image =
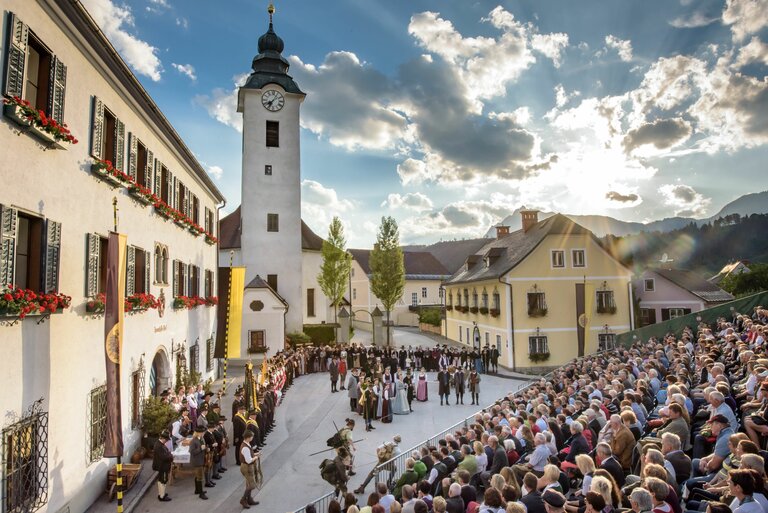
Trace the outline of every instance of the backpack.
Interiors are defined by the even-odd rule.
[[[344,445],[344,441],[341,434],[343,430],[339,430],[331,437],[327,440],[327,444],[329,447],[338,448]]]
[[[338,480],[338,474],[336,464],[334,460],[328,459],[324,459],[319,466],[321,472],[321,476],[323,480],[336,487]]]

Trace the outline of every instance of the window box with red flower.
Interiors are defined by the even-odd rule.
[[[106,303],[106,298],[104,293],[100,293],[86,302],[86,313],[96,314],[100,314],[105,311]]]
[[[150,309],[158,309],[161,303],[152,294],[142,293],[137,293],[125,298],[124,311],[128,313],[138,313],[146,311]]]
[[[71,297],[57,292],[47,293],[40,293],[27,289],[17,288],[11,285],[0,291],[0,316],[7,317],[13,317],[22,320],[28,316],[45,316],[55,313],[59,313],[64,309],[70,307]]]
[[[168,219],[172,219],[172,213],[173,209],[160,199],[158,199],[154,204],[155,212],[159,215]]]
[[[499,309],[491,308],[489,311],[490,315],[493,317],[497,317],[500,315],[500,311]]]
[[[474,307],[470,307],[469,310],[471,313],[476,314],[478,313],[479,309],[477,306],[472,306]]]
[[[446,311],[450,311],[453,310],[454,307],[451,305],[446,305],[445,307]]]
[[[203,233],[204,233],[205,230],[200,226],[193,222],[188,226],[188,230],[196,237]]]
[[[29,102],[18,97],[4,98],[4,114],[18,125],[22,127],[22,131],[29,132],[50,148],[65,149],[64,143],[77,144],[78,140],[73,136],[65,123],[60,124],[52,118],[47,116],[45,112],[34,107]]]
[[[183,309],[192,309],[206,304],[206,299],[198,296],[175,296],[173,302],[173,308],[178,310]]]
[[[205,234],[205,242],[210,245],[214,245],[218,243],[218,238],[207,232]]]
[[[135,199],[141,203],[145,205],[150,205],[155,203],[158,198],[154,195],[150,189],[136,183],[132,183],[128,189],[131,196]]]
[[[490,310],[486,307],[482,307],[482,305],[479,309],[479,313],[484,315],[488,315],[489,311]]]
[[[95,176],[116,187],[120,187],[128,185],[132,183],[131,179],[128,175],[114,167],[111,161],[105,160],[95,159],[95,161],[91,166],[91,171]]]
[[[216,296],[209,296],[205,298],[205,302],[206,306],[216,306],[218,303],[218,297]]]

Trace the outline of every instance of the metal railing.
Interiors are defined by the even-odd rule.
[[[325,513],[328,511],[328,507],[331,501],[336,498],[335,491],[332,491],[321,497],[310,502],[306,505],[295,511],[292,513],[305,513],[307,507],[305,506],[314,505],[317,513]]]

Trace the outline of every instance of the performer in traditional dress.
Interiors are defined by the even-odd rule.
[[[468,378],[468,387],[471,394],[472,400],[471,404],[475,405],[475,404],[479,405],[479,395],[480,389],[479,385],[480,381],[480,377],[475,368],[472,370]]]
[[[451,382],[451,376],[447,368],[441,368],[437,375],[441,405],[443,405],[443,399],[446,405],[450,405],[449,398]]]
[[[366,431],[370,431],[375,428],[372,427],[372,420],[375,415],[375,402],[373,388],[370,382],[370,378],[360,385],[360,397],[359,401],[366,426]]]
[[[403,381],[407,388],[406,389],[407,400],[410,413],[413,412],[412,407],[412,403],[415,396],[415,386],[412,372],[410,368],[406,371],[406,375]]]
[[[374,383],[372,388],[375,399],[376,404],[375,415],[375,419],[378,420],[382,417],[383,409],[383,389],[378,377],[374,377]]]
[[[417,389],[416,398],[419,401],[424,402],[428,400],[428,393],[427,376],[425,368],[422,367],[421,371],[418,377]]]
[[[389,388],[385,386],[386,387],[382,387],[381,396],[381,423],[391,423],[393,418],[393,413],[391,407],[392,403]]]
[[[407,398],[407,385],[404,381],[402,370],[397,375],[395,382],[396,391],[396,395],[391,405],[393,413],[397,415],[405,415],[409,413],[410,409]]]
[[[456,396],[456,404],[463,404],[463,398],[465,391],[465,383],[466,379],[464,370],[461,366],[453,373],[452,380]]]

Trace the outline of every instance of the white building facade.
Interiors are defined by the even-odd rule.
[[[105,407],[104,314],[101,306],[106,283],[106,238],[114,226],[116,200],[118,231],[127,235],[128,253],[126,293],[128,300],[122,354],[122,418],[126,460],[141,443],[141,400],[174,385],[177,362],[206,378],[214,376],[213,346],[217,264],[216,233],[218,209],[225,199],[79,2],[64,0],[7,0],[3,2],[2,69],[7,70],[2,85],[6,104],[0,124],[0,175],[4,181],[0,192],[0,333],[4,387],[0,405],[3,416],[4,463],[1,490],[4,511],[83,511],[103,492],[107,473],[115,461],[103,458]],[[22,320],[15,293],[7,285],[39,293],[60,293],[70,297],[69,307],[27,314]],[[42,117],[66,124],[76,142],[52,135],[56,130],[30,120]]]

